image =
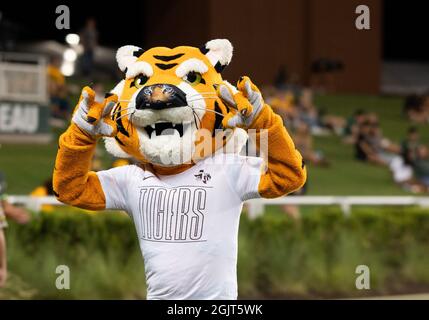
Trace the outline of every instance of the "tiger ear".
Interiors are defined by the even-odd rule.
[[[120,70],[124,72],[126,72],[127,68],[131,65],[135,63],[140,56],[144,53],[143,49],[139,47],[131,45],[127,45],[119,48],[116,54],[116,59]]]
[[[216,39],[208,42],[202,47],[200,49],[201,52],[206,55],[209,60],[216,70],[217,72],[221,73],[225,67],[229,64],[232,58],[233,51],[233,47],[230,41],[226,39]]]

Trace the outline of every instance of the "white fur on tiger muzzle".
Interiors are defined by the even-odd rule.
[[[182,82],[177,87],[186,95],[186,106],[158,109],[144,108],[146,109],[138,109],[136,105],[137,96],[144,87],[136,91],[130,100],[127,111],[129,119],[136,129],[139,138],[140,146],[140,152],[149,162],[165,166],[173,166],[190,162],[194,153],[196,133],[200,126],[201,120],[205,113],[206,103],[202,95],[186,82]]]

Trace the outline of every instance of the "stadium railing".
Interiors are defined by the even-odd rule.
[[[255,218],[263,214],[267,205],[288,205],[329,206],[336,205],[340,206],[345,215],[350,214],[352,206],[357,206],[361,205],[368,206],[412,206],[429,207],[429,197],[405,196],[290,196],[274,199],[253,199],[246,202],[246,206],[250,217]],[[53,196],[39,197],[12,195],[8,197],[8,201],[13,204],[23,205],[29,209],[36,212],[40,211],[43,205],[64,205]]]

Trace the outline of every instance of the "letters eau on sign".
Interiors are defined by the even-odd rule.
[[[26,104],[12,103],[2,102],[0,105],[0,133],[26,133],[30,134],[36,132],[39,126],[39,111],[37,105],[31,104]]]

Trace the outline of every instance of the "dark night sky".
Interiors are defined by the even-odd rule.
[[[145,10],[145,0],[141,0],[132,4],[132,10],[123,8],[121,10],[121,2],[81,1],[57,1],[49,0],[25,3],[25,4],[19,2],[18,8],[13,1],[4,2],[0,4],[0,9],[3,13],[4,18],[14,22],[22,28],[19,33],[20,39],[54,39],[60,41],[64,41],[65,35],[71,32],[78,33],[84,24],[87,18],[92,17],[96,19],[101,44],[109,46],[119,46],[125,43],[133,42],[133,40],[142,41],[143,39],[144,28],[139,13]],[[70,9],[71,30],[58,30],[55,26],[55,22],[58,15],[55,12],[56,7],[62,4],[67,5]]]
[[[3,13],[3,17],[9,21],[13,21],[22,28],[19,32],[21,39],[54,39],[63,41],[66,34],[70,32],[78,32],[88,17],[96,17],[100,34],[100,44],[116,47],[129,43],[137,43],[144,46],[144,39],[145,29],[144,22],[140,13],[145,11],[153,12],[153,14],[162,14],[162,10],[166,10],[167,2],[141,0],[137,2],[129,1],[126,9],[120,2],[113,3],[109,2],[43,1],[25,3],[14,0],[1,2],[0,9]],[[429,61],[429,47],[425,43],[429,41],[426,34],[429,8],[429,4],[425,4],[426,1],[413,0],[406,2],[402,1],[384,0],[383,41],[384,59],[391,60],[410,60]],[[63,31],[55,29],[55,9],[58,4],[67,4],[71,11],[71,31]]]

